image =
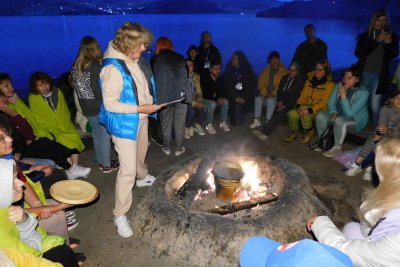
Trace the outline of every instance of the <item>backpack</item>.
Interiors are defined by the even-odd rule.
[[[322,150],[325,151],[330,150],[334,145],[334,140],[333,123],[329,123],[327,126],[327,127],[323,133],[321,135],[319,139],[309,146],[312,150],[318,147]]]

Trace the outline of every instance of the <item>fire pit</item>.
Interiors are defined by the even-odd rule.
[[[283,243],[295,241],[309,236],[305,228],[305,222],[312,215],[320,211],[323,205],[314,195],[307,176],[300,167],[284,159],[253,155],[239,155],[226,152],[212,155],[207,153],[190,156],[161,173],[157,181],[138,205],[134,212],[132,220],[136,235],[150,244],[152,248],[162,254],[168,254],[187,263],[188,266],[237,266],[240,249],[250,236],[261,235],[269,237]],[[217,188],[227,182],[219,180],[222,176],[224,180],[229,180],[227,187]]]

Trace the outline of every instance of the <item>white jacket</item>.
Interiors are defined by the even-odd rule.
[[[376,240],[371,240],[367,239],[363,240],[355,240],[357,239],[350,240],[341,232],[327,216],[318,216],[312,226],[312,230],[319,242],[329,245],[338,249],[349,256],[356,267],[378,266],[387,267],[394,267],[400,266],[400,232],[394,233],[389,233]]]

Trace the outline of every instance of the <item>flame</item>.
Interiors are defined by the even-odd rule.
[[[212,189],[212,191],[215,191],[215,185],[214,176],[211,172],[211,169],[209,169],[207,173],[208,175],[207,180],[206,180],[208,184],[209,184]]]
[[[246,189],[246,191],[257,191],[260,186],[261,182],[260,179],[257,178],[258,174],[258,168],[257,164],[253,161],[244,161],[246,162],[241,162],[240,164],[244,172],[244,176],[241,181],[242,187]]]

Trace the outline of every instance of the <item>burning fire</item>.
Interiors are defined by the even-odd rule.
[[[231,202],[237,202],[249,200],[255,198],[264,196],[268,193],[268,189],[266,185],[258,178],[259,174],[259,169],[257,164],[253,161],[243,161],[239,163],[244,171],[244,175],[241,180],[241,184],[234,194],[233,201]],[[214,176],[210,169],[207,173],[207,182],[210,186],[210,189],[206,190],[199,190],[197,196],[196,194],[195,200],[199,200],[209,195],[209,193],[215,191],[215,187]]]

